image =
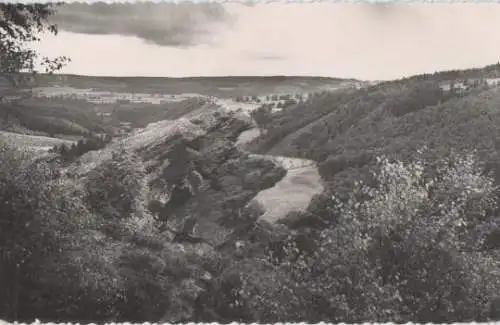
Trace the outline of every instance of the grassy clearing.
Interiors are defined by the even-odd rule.
[[[39,151],[37,150],[43,151],[48,150],[55,145],[62,145],[60,144],[70,145],[74,143],[73,141],[43,136],[28,135],[9,132],[4,131],[0,131],[0,138],[10,144],[18,148],[26,148]]]
[[[283,218],[293,211],[305,211],[308,207],[311,201],[314,196],[320,194],[323,190],[322,180],[317,167],[314,162],[303,159],[297,159],[285,157],[277,157],[276,161],[281,161],[281,165],[288,171],[283,179],[270,188],[262,191],[255,197],[256,201],[263,206],[266,212],[259,219],[274,223]]]
[[[286,169],[287,173],[282,180],[277,183],[271,188],[261,191],[254,199],[263,207],[266,212],[259,219],[274,223],[283,218],[293,211],[305,211],[308,207],[313,197],[323,191],[323,186],[319,172],[315,162],[310,160],[304,159],[278,156],[251,154],[251,157],[270,160]],[[241,133],[237,140],[236,144],[240,146],[259,136],[261,130],[254,128]]]

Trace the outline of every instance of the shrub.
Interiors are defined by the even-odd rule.
[[[319,247],[314,254],[303,254],[294,235],[282,242],[280,248],[266,258],[274,266],[260,274],[258,269],[246,270],[245,274],[257,273],[261,275],[234,284],[237,303],[245,311],[238,313],[250,318],[245,321],[295,321],[299,320],[339,322],[383,322],[392,321],[445,322],[487,320],[497,313],[493,304],[498,298],[499,281],[493,255],[472,249],[469,241],[472,229],[488,221],[496,207],[496,187],[491,176],[484,173],[474,154],[452,154],[447,158],[439,160],[426,159],[422,150],[413,162],[406,163],[380,158],[370,186],[357,181],[352,192],[342,199],[333,196],[330,215],[336,219],[333,226],[322,231],[311,244]],[[287,292],[286,299],[273,290]],[[260,314],[251,313],[258,309]]]
[[[466,239],[471,228],[484,221],[496,207],[496,188],[492,177],[484,173],[473,154],[462,155],[452,154],[448,158],[430,161],[423,158],[423,152],[419,152],[414,162],[406,163],[378,158],[379,172],[373,174],[377,186],[368,186],[358,182],[347,200],[342,201],[334,198],[341,219],[336,229],[323,232],[324,248],[319,260],[327,268],[344,264],[344,272],[348,270],[355,271],[356,277],[347,277],[348,291],[344,291],[341,301],[345,308],[340,314],[353,321],[387,321],[391,320],[436,322],[485,320],[488,301],[493,298],[489,289],[480,279],[491,278],[495,270],[486,257],[469,251]],[[339,283],[339,277],[330,272],[329,283]],[[340,263],[332,252],[345,254]],[[497,288],[498,280],[490,284]]]
[[[85,182],[85,186],[88,193],[87,198],[87,202],[94,212],[98,213],[104,217],[104,219],[109,221],[114,220],[135,220],[138,222],[146,222],[151,219],[147,211],[147,196],[148,190],[146,174],[142,161],[132,153],[128,151],[123,146],[111,154],[112,158],[97,167],[89,173]]]
[[[80,290],[78,284],[82,278],[82,269],[77,268],[83,263],[71,263],[68,258],[75,247],[80,247],[80,234],[82,229],[91,227],[93,218],[82,202],[82,191],[73,181],[56,177],[56,169],[45,161],[18,149],[9,147],[2,143],[0,147],[0,208],[1,212],[0,243],[1,260],[0,267],[0,282],[4,293],[0,301],[0,314],[7,319],[30,319],[43,316],[55,318],[54,313],[58,313],[61,305],[67,306],[71,296],[62,294]],[[66,287],[60,287],[61,283],[67,283]]]

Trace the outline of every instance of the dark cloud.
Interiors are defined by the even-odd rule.
[[[106,35],[113,34],[138,37],[150,42],[165,46],[188,46],[203,42],[203,37],[209,34],[214,23],[230,22],[229,15],[221,4],[213,3],[160,3],[156,4],[150,3],[139,3],[135,4],[125,3],[108,4],[102,3],[87,4],[83,3],[73,3],[60,6],[54,18],[54,22],[58,25],[59,29],[77,33]]]

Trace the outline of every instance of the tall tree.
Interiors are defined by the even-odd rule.
[[[2,166],[0,176],[1,217],[0,264],[0,283],[6,295],[0,299],[0,315],[8,319],[18,319],[19,303],[23,284],[32,280],[32,271],[40,260],[35,257],[45,254],[46,243],[41,241],[47,239],[46,232],[42,227],[45,213],[53,217],[59,208],[53,206],[48,210],[41,206],[48,202],[55,202],[49,189],[52,178],[52,171],[47,165],[34,163],[30,157],[0,142],[0,165]],[[60,70],[69,59],[65,57],[51,59],[44,57],[40,58],[38,53],[33,48],[33,43],[40,41],[40,37],[45,31],[56,35],[57,27],[49,23],[49,17],[55,12],[54,5],[48,4],[0,3],[0,78],[8,82],[0,88],[0,109],[7,113],[11,105],[2,105],[10,95],[17,95],[16,90],[29,84],[39,64],[47,74]]]
[[[57,26],[49,22],[50,16],[54,14],[56,5],[52,4],[33,4],[11,3],[0,3],[0,76],[6,79],[10,84],[7,90],[0,90],[0,100],[3,100],[10,90],[29,84],[32,80],[33,75],[37,73],[37,65],[41,66],[45,73],[52,73],[61,69],[70,59],[63,56],[54,58],[42,57],[33,48],[33,44],[40,41],[41,35],[45,33],[57,34]]]

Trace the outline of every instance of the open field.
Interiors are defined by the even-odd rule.
[[[315,162],[310,160],[290,157],[265,155],[250,154],[250,157],[269,160],[286,169],[287,173],[283,178],[272,187],[262,191],[253,199],[263,207],[265,213],[258,219],[274,223],[287,216],[290,212],[305,211],[308,207],[313,197],[323,191],[323,187],[321,177],[317,166]],[[254,128],[249,130],[242,132],[236,141],[236,145],[241,146],[260,135],[260,129]]]
[[[326,90],[346,82],[355,83],[360,81],[334,78],[316,77],[273,76],[265,77],[228,76],[224,77],[198,77],[176,78],[132,77],[98,77],[71,75],[42,75],[36,80],[41,87],[70,87],[78,89],[92,89],[96,91],[157,94],[181,94],[190,93],[225,98],[238,96],[298,92],[310,92]]]
[[[314,162],[309,160],[283,157],[274,157],[276,161],[281,161],[287,172],[284,178],[270,188],[262,191],[254,198],[265,209],[265,213],[258,218],[271,223],[274,223],[287,216],[290,212],[305,211],[309,205],[313,197],[323,191],[322,181],[317,167]]]
[[[56,138],[41,136],[27,135],[9,132],[4,131],[0,131],[0,138],[10,144],[18,148],[26,148],[32,150],[41,151],[45,151],[51,149],[55,145],[62,145],[60,144],[71,145],[73,141]]]

